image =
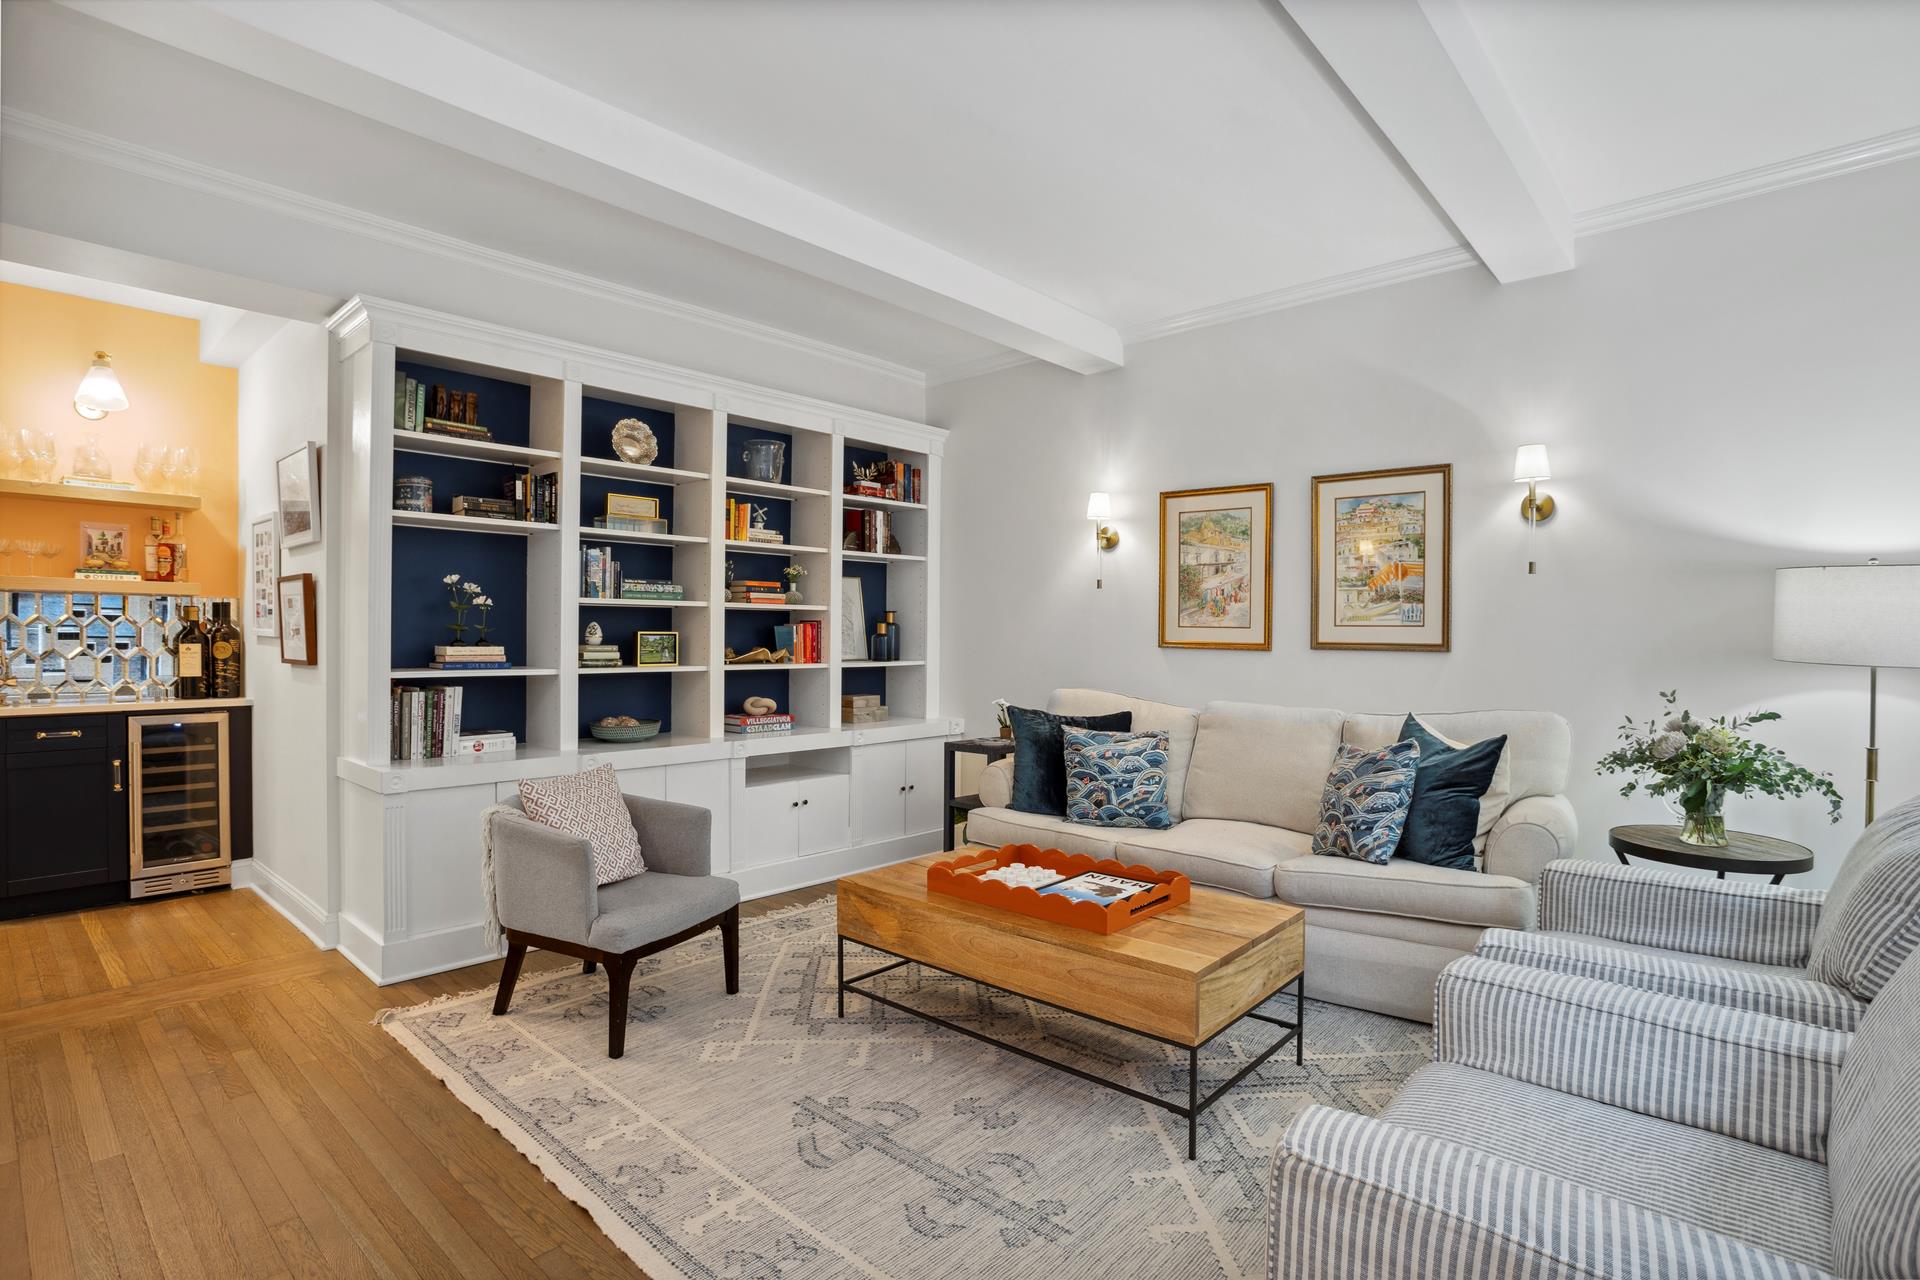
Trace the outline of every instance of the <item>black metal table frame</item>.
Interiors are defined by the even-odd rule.
[[[904,956],[844,935],[838,935],[837,1017],[845,1018],[845,996],[848,991],[934,1024],[1166,1110],[1187,1120],[1189,1161],[1197,1157],[1197,1119],[1211,1105],[1290,1042],[1295,1048],[1296,1065],[1304,1065],[1304,970],[1260,998],[1249,1010],[1196,1045],[1177,1041]],[[1188,1052],[1188,1097],[1185,1105],[1123,1085],[885,996],[856,985],[911,963],[1027,1000]],[[1287,1029],[1284,1034],[1203,1099],[1199,1097],[1199,1054],[1207,1045],[1246,1018]],[[846,946],[848,942],[896,958],[893,962],[848,978],[846,970]],[[1295,1021],[1289,1022],[1256,1011],[1290,986],[1294,987]]]

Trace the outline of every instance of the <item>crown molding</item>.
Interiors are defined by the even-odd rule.
[[[783,329],[581,273],[299,192],[34,114],[0,108],[0,134],[23,143],[247,205],[330,229],[379,241],[462,264],[568,290],[684,322],[698,324],[736,336],[774,345],[908,384],[923,391],[927,380],[920,370]]]
[[[1003,350],[927,373],[927,385],[929,389],[950,383],[990,374],[1036,362],[1037,358],[1018,351]]]
[[[1603,233],[1920,156],[1920,126],[1820,151],[1713,179],[1593,209],[1574,216],[1575,234],[1581,236]]]

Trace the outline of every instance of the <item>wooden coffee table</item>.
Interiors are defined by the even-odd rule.
[[[1173,1112],[1188,1121],[1188,1159],[1196,1157],[1198,1115],[1289,1042],[1303,1063],[1304,999],[1304,912],[1295,906],[1196,888],[1189,903],[1107,936],[931,892],[926,888],[927,867],[952,855],[938,853],[838,880],[838,1015],[844,1018],[848,991]],[[908,963],[918,963],[1187,1050],[1188,1088],[1185,1105],[1139,1091],[865,989],[858,985]],[[1242,1017],[1283,1028],[1285,1034],[1202,1099],[1199,1093],[1199,1050]],[[849,940],[896,957],[893,963],[848,977],[845,947]],[[1295,988],[1294,1021],[1285,1021],[1256,1011],[1290,984]]]

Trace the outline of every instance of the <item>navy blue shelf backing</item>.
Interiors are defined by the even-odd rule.
[[[429,387],[428,409],[431,413],[431,386],[440,385],[452,391],[472,391],[478,394],[479,425],[488,428],[494,443],[522,446],[530,446],[530,387],[523,384],[409,360],[396,360],[396,377],[402,382],[410,376]]]
[[[612,447],[612,431],[618,421],[628,417],[640,419],[649,426],[660,446],[660,452],[651,465],[676,467],[674,415],[666,410],[639,407],[583,395],[581,419],[581,454],[583,458],[618,459]]]
[[[723,701],[724,711],[729,714],[742,713],[744,700],[751,697],[772,698],[780,712],[791,713],[789,671],[778,667],[759,668],[749,666],[729,668],[726,672]]]
[[[461,530],[404,526],[393,527],[391,666],[398,667],[426,666],[432,660],[434,646],[451,643],[454,616],[442,577],[453,572],[476,584],[497,603],[489,615],[488,643],[503,644],[513,665],[526,665],[527,538]],[[467,612],[467,643],[476,642],[472,625],[479,622],[479,609]]]
[[[583,676],[578,680],[578,737],[589,738],[589,726],[601,717],[622,715],[661,721],[661,733],[671,732],[672,690],[674,676],[657,672],[637,672]],[[631,643],[623,646],[622,662],[631,662]]]
[[[794,441],[790,433],[744,424],[729,422],[727,436],[728,452],[723,471],[729,478],[746,479],[748,465],[743,456],[747,440],[774,439],[786,443],[780,483],[790,484],[794,463]]]

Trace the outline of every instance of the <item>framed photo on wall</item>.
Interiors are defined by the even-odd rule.
[[[317,619],[315,615],[315,583],[311,573],[280,576],[277,581],[277,603],[279,616],[281,661],[285,664],[311,666],[317,665]]]
[[[1316,649],[1441,652],[1450,650],[1451,464],[1317,476],[1312,479],[1311,645]]]
[[[277,606],[278,551],[276,537],[277,515],[268,515],[252,523],[249,552],[250,602],[254,635],[273,636],[278,635]]]
[[[290,548],[318,542],[321,536],[319,446],[311,442],[276,463],[276,487],[280,542],[282,546]]]
[[[1163,647],[1268,650],[1272,648],[1271,569],[1273,485],[1264,484],[1162,492],[1160,498],[1159,646]]]

